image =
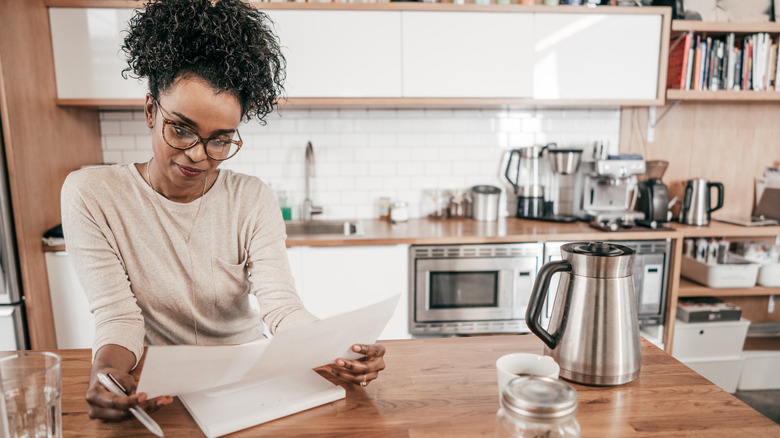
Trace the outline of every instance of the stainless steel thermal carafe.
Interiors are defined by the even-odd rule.
[[[526,315],[526,321],[529,329],[546,343],[545,354],[550,356],[559,364],[561,377],[574,382],[591,385],[618,385],[630,382],[638,377],[641,363],[640,339],[633,276],[634,251],[625,246],[601,242],[574,242],[561,246],[562,260],[549,262],[542,267],[535,281]],[[555,297],[548,329],[541,328],[539,321],[551,279],[554,273],[561,273],[559,286]]]

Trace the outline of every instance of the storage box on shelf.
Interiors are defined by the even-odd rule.
[[[739,257],[734,256],[730,258],[730,263],[719,264],[715,263],[707,263],[699,261],[687,256],[683,256],[681,270],[681,275],[711,288],[749,288],[755,286],[760,265],[756,263],[751,263]]]
[[[732,393],[736,391],[743,365],[745,360],[742,354],[743,347],[750,322],[744,318],[738,321],[730,321],[687,323],[678,320],[675,328],[672,355],[709,380],[727,391]]]

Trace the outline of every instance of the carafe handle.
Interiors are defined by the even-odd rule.
[[[545,299],[547,295],[552,277],[556,272],[571,271],[572,268],[571,263],[565,260],[547,262],[542,268],[537,275],[532,291],[526,313],[526,323],[531,332],[538,336],[550,349],[554,349],[557,345],[558,339],[542,328],[539,322],[539,317],[542,312]]]
[[[520,154],[520,150],[516,149],[508,151],[509,155],[507,160],[507,164],[504,175],[506,179],[514,188],[516,194],[517,190],[517,183],[519,179],[519,171],[520,173],[519,166],[521,157]],[[510,174],[510,171],[512,163],[512,159],[515,154],[518,154],[517,172],[515,176],[515,181],[512,181]]]
[[[684,221],[690,213],[691,204],[693,191],[693,187],[689,182],[686,186],[684,191],[684,195],[682,205],[679,212],[679,221],[684,224]]]
[[[708,183],[708,190],[711,190],[712,187],[716,187],[718,190],[718,200],[717,205],[713,208],[709,208],[710,213],[719,209],[723,206],[724,198],[724,187],[722,183],[714,182],[712,183]]]

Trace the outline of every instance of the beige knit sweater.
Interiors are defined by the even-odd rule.
[[[105,344],[123,345],[140,359],[144,345],[179,344],[235,344],[256,340],[262,336],[261,317],[272,333],[281,328],[308,323],[316,319],[303,308],[295,289],[285,250],[285,228],[278,205],[270,189],[257,178],[221,169],[215,183],[203,197],[187,204],[172,202],[152,190],[132,164],[80,169],[68,175],[61,192],[62,218],[67,252],[71,255],[79,279],[85,291],[95,320],[96,335],[92,354]],[[250,306],[249,293],[257,297],[260,307],[260,319]]]

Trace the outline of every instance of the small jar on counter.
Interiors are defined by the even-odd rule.
[[[500,403],[501,407],[497,413],[495,434],[495,438],[534,438],[538,437],[561,438],[577,438],[582,437],[580,427],[575,417],[577,409],[577,392],[572,386],[565,382],[547,377],[533,376],[523,376],[511,380],[503,390]]]
[[[405,222],[409,220],[408,205],[405,201],[397,201],[392,204],[390,212],[390,221],[393,223]]]
[[[379,220],[390,220],[391,202],[389,197],[381,197],[378,202],[379,210]]]

